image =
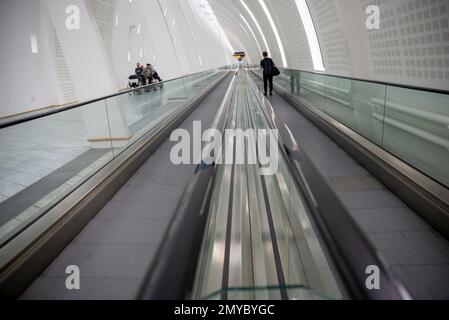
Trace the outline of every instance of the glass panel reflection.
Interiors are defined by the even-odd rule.
[[[78,187],[99,170],[112,160],[112,156],[105,102],[99,101],[84,107],[67,111],[0,130],[1,159],[0,164],[1,185],[0,190],[2,196],[0,206],[0,244],[6,241],[13,235],[22,230]],[[106,139],[106,143],[97,144],[98,136]]]
[[[449,95],[426,92],[389,86],[387,90],[386,108],[384,122],[385,129],[383,143],[383,147],[438,181],[449,187]]]
[[[59,113],[1,129],[0,136],[0,246],[24,230],[70,194],[126,149],[159,124],[163,124],[179,112],[202,91],[223,74],[220,68],[145,87]]]
[[[282,88],[310,102],[313,106],[342,123],[371,141],[389,151],[417,169],[445,186],[449,186],[449,107],[449,95],[441,93],[384,84],[335,76],[329,76],[307,72],[283,69],[277,83]]]

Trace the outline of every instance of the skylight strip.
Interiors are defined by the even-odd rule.
[[[261,48],[258,40],[254,32],[248,22],[241,13],[240,16],[250,31],[253,36],[255,41],[257,45],[259,50],[259,54],[263,53]]]
[[[285,51],[282,43],[280,35],[272,17],[264,1],[263,0],[259,0],[259,2],[263,9],[268,19],[276,38],[278,46],[280,50],[282,61],[284,67],[288,67]]]
[[[250,9],[243,0],[240,0],[242,4],[249,14],[254,22],[264,42],[266,49],[266,51],[270,52],[270,50],[266,39],[261,27],[258,22],[254,15]]]
[[[308,41],[314,67],[315,70],[320,71],[325,71],[322,55],[317,35],[316,31],[306,0],[295,0],[298,9],[302,20]]]

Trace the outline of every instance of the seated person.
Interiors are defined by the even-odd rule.
[[[146,84],[151,84],[153,81],[153,74],[154,70],[151,66],[150,68],[151,65],[147,64],[146,68],[143,71],[143,77],[145,78]]]
[[[141,83],[145,85],[146,83],[146,81],[143,74],[144,70],[140,64],[141,63],[137,63],[137,66],[135,70],[135,73],[138,77]]]

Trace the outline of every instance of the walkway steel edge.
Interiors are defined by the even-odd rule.
[[[335,119],[320,111],[303,98],[290,94],[287,90],[276,84],[274,89],[295,108],[304,115],[322,130],[333,140],[358,161],[412,209],[417,213],[428,223],[449,240],[449,190],[443,186],[383,149],[373,143]],[[253,72],[256,76],[261,77],[257,73]]]
[[[43,216],[26,230],[0,249],[0,299],[16,299],[48,266],[97,214],[102,208],[154,152],[170,135],[173,129],[177,128],[215,87],[228,76],[230,72],[223,72],[223,75],[214,81],[181,109],[168,117],[107,165]]]
[[[202,164],[197,167],[194,176],[185,191],[178,205],[176,212],[164,236],[163,240],[147,273],[137,298],[143,300],[185,300],[192,289],[194,280],[196,267],[200,259],[199,255],[205,228],[215,175],[217,167],[215,164],[210,166]],[[227,120],[231,96],[235,83],[235,73],[230,83],[214,122],[211,127],[222,130]],[[210,154],[210,144],[201,150],[203,154]]]

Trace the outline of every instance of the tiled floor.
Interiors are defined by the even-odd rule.
[[[36,120],[27,124],[7,128],[0,131],[0,202],[9,198],[71,161],[81,154],[88,150],[89,146],[86,141],[86,134],[81,114],[78,110],[74,110],[47,118]]]

